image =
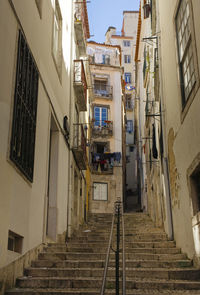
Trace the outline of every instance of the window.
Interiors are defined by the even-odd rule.
[[[134,146],[129,146],[129,152],[134,152]]]
[[[108,109],[105,107],[94,107],[94,117],[95,121],[94,126],[105,126],[107,125],[105,121],[107,121],[108,117]]]
[[[131,73],[125,73],[125,82],[127,83],[131,83]]]
[[[124,63],[131,63],[131,56],[129,55],[124,55]]]
[[[127,120],[127,123],[126,132],[131,133],[133,132],[133,121],[131,120]]]
[[[94,94],[97,96],[103,97],[105,98],[112,99],[113,92],[112,85],[111,87],[108,83],[108,79],[106,78],[100,78],[98,79],[94,79]]]
[[[181,83],[182,97],[182,103],[184,107],[192,91],[196,81],[195,69],[194,64],[194,60],[192,44],[191,25],[191,17],[192,17],[188,0],[181,0],[176,17],[176,22],[177,38],[179,58],[180,74]]]
[[[54,5],[54,14],[53,33],[53,53],[54,59],[56,63],[57,68],[60,72],[61,68],[62,48],[62,21],[60,9],[59,5],[58,0],[55,0]]]
[[[102,183],[94,182],[93,185],[94,190],[93,191],[93,200],[106,201],[108,200],[108,184],[106,183]]]
[[[107,142],[94,142],[93,145],[93,149],[94,153],[104,154],[105,153],[110,151],[110,147],[109,143],[110,145],[109,141],[105,141]]]
[[[126,94],[126,109],[128,110],[132,110],[133,108],[133,104],[132,95],[130,94]]]
[[[108,55],[103,55],[102,58],[102,63],[108,65],[110,64],[110,56]]]
[[[25,176],[31,181],[33,181],[34,160],[35,142],[36,121],[37,111],[38,83],[38,72],[31,53],[25,40],[21,32],[19,32],[18,47],[18,51],[17,66],[15,88],[14,103],[13,116],[12,129],[10,149],[10,158]]]
[[[124,47],[130,47],[130,41],[128,40],[124,40],[123,43]]]
[[[14,252],[21,253],[22,253],[22,249],[23,237],[9,230],[8,235],[8,245],[7,249]]]

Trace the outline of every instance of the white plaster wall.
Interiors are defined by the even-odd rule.
[[[138,16],[138,12],[128,12],[124,13],[124,28],[125,36],[135,36],[137,33]]]
[[[181,97],[179,85],[177,52],[176,47],[176,39],[174,23],[174,18],[178,3],[178,1],[169,0],[168,2],[160,1],[160,15],[161,33],[163,78],[164,92],[166,111],[166,120],[167,136],[170,129],[173,128],[175,136],[173,150],[175,157],[175,162],[178,178],[175,180],[177,184],[178,195],[176,196],[172,193],[172,205],[174,230],[175,238],[178,246],[191,257],[195,254],[194,247],[194,243],[192,234],[191,213],[191,204],[187,182],[187,170],[200,150],[199,110],[200,106],[200,92],[198,90],[194,99],[183,121],[181,123]],[[196,43],[198,60],[200,60],[200,38],[197,32],[200,25],[199,14],[198,16],[199,6],[199,0],[193,0],[194,25],[196,33]],[[165,26],[167,22],[169,26]]]
[[[71,27],[71,1],[59,0],[62,11],[63,25],[63,54],[62,83],[60,83],[51,54],[51,48],[53,16],[52,6],[50,1],[43,1],[42,19],[40,19],[37,8],[34,1],[19,0],[12,0],[22,26],[28,43],[34,57],[40,73],[38,100],[35,153],[34,180],[31,184],[17,171],[9,159],[9,150],[10,132],[12,116],[12,109],[15,80],[15,67],[17,47],[18,31],[19,25],[12,10],[8,1],[2,0],[0,4],[0,43],[5,45],[1,48],[0,57],[1,72],[0,89],[0,133],[1,137],[0,146],[0,265],[1,267],[20,255],[7,251],[8,229],[24,236],[23,253],[42,243],[44,239],[46,216],[46,200],[48,172],[49,135],[50,125],[50,99],[55,111],[57,119],[61,127],[64,115],[69,115],[69,101],[70,81],[69,77],[71,69],[70,66],[70,52],[69,47],[71,35],[70,33]],[[68,187],[68,149],[60,133],[59,148],[59,160],[58,169],[59,179],[57,195],[58,218],[57,223],[57,233],[61,234],[66,230]],[[43,86],[45,83],[45,90]]]

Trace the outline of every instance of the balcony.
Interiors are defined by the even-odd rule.
[[[86,111],[87,109],[87,84],[85,72],[83,62],[82,60],[74,60],[74,87],[76,95],[77,101],[76,101],[79,107],[79,111]]]
[[[94,120],[90,123],[91,129],[91,133],[93,137],[105,137],[112,136],[113,134],[113,122],[111,121],[105,120],[107,121],[95,121],[95,119],[92,119]]]
[[[77,44],[79,48],[80,57],[81,56],[86,55],[86,41],[89,37],[90,39],[89,25],[88,21],[87,8],[86,0],[79,0],[75,2],[74,24],[75,31]]]
[[[74,124],[74,132],[73,145],[72,150],[77,164],[80,170],[86,170],[87,168],[87,164],[86,145],[86,135],[83,126],[83,124]]]
[[[109,155],[112,155],[110,154],[101,154],[91,153],[92,159],[91,164],[90,162],[90,167],[92,174],[102,175],[102,174],[106,175],[110,175],[113,174],[113,167],[111,163],[110,162]]]
[[[113,96],[113,87],[106,84],[102,85],[104,84],[93,84],[93,88],[94,96],[100,98],[98,97],[110,100],[112,100]]]

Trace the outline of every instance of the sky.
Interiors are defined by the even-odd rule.
[[[126,10],[139,10],[139,4],[140,0],[88,0],[87,6],[88,10],[89,22],[91,38],[89,39],[100,43],[105,43],[105,34],[109,26],[113,26],[116,27],[116,30],[121,32],[123,16],[123,11]]]

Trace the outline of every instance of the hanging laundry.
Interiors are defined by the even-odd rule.
[[[156,137],[155,130],[155,126],[156,125],[152,124],[152,129],[153,127],[152,132],[152,150],[153,156],[156,160],[158,157],[158,153],[156,145]]]

